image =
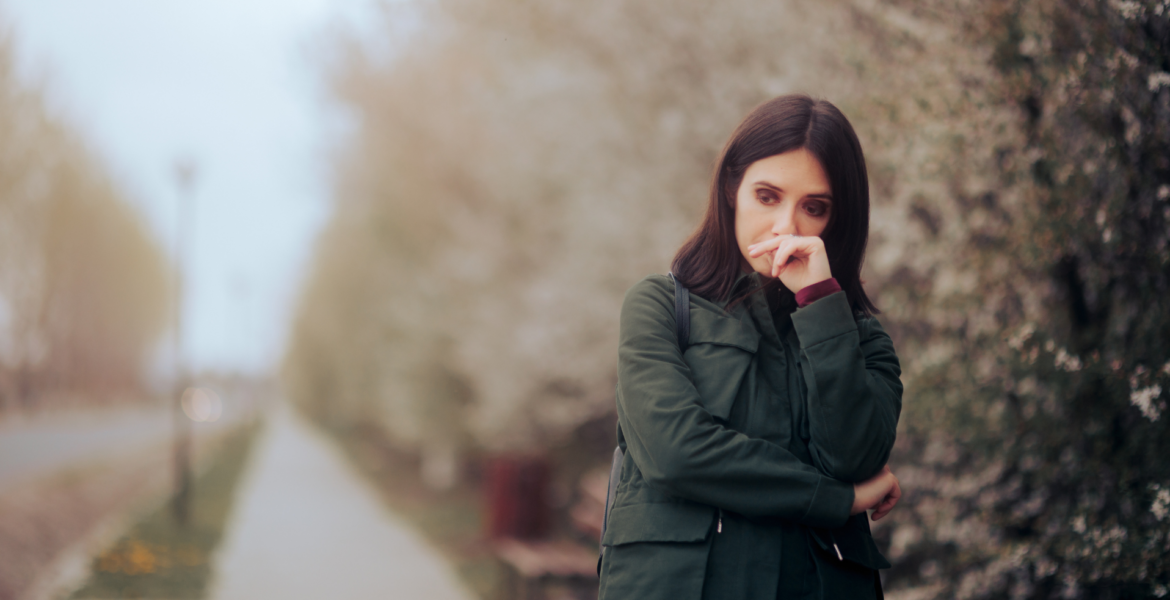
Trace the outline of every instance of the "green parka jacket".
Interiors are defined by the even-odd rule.
[[[876,569],[890,567],[873,542],[865,513],[849,517],[854,497],[852,484],[873,476],[885,465],[894,441],[901,404],[900,368],[891,340],[875,319],[856,316],[841,291],[796,310],[792,293],[782,290],[774,312],[761,292],[731,308],[691,294],[691,330],[686,354],[680,352],[675,326],[673,281],[653,274],[628,290],[621,312],[617,398],[619,444],[625,453],[603,544],[607,547],[601,567],[600,600],[663,600],[777,598],[880,598]],[[759,286],[758,274],[741,276],[737,291]]]

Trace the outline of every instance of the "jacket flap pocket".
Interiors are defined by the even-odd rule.
[[[849,518],[845,526],[834,530],[818,529],[810,529],[811,535],[821,549],[837,558],[853,562],[872,569],[889,569],[891,565],[876,547],[871,534],[866,513],[860,513]]]
[[[721,311],[717,313],[694,305],[692,312],[691,329],[688,341],[688,345],[702,344],[706,343],[736,347],[754,354],[758,348],[759,334],[755,327]]]
[[[705,505],[689,503],[641,503],[629,505],[612,507],[602,545],[613,546],[636,542],[698,542],[705,539],[711,527],[714,515],[714,508]]]
[[[701,399],[703,406],[715,417],[724,421],[728,420],[743,380],[752,362],[753,354],[738,348],[708,344],[698,344],[688,349],[684,358],[691,370],[693,381]]]
[[[759,334],[755,328],[728,315],[708,310],[696,309],[692,324],[690,343],[684,357],[692,372],[694,382],[703,404],[712,415],[724,421],[728,420],[742,381],[750,366],[758,346]]]

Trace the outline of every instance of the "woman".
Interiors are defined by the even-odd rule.
[[[890,339],[872,315],[877,312],[859,280],[868,234],[868,183],[861,147],[847,119],[830,103],[800,95],[781,96],[756,108],[736,129],[718,161],[704,221],[674,258],[673,273],[690,292],[688,340],[679,340],[675,319],[675,286],[669,277],[653,275],[636,284],[626,295],[621,314],[617,402],[620,445],[625,453],[604,539],[600,599],[783,598],[872,598],[882,596],[876,569],[890,567],[874,545],[865,515],[872,508],[874,521],[886,515],[901,496],[897,481],[887,466],[901,405],[900,367]]]

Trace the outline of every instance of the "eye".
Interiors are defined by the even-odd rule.
[[[757,189],[756,194],[757,200],[763,204],[772,204],[778,201],[778,198],[775,192],[767,189]]]
[[[828,204],[822,201],[812,200],[804,203],[804,209],[806,213],[813,217],[822,217],[827,215],[829,211],[829,207]]]

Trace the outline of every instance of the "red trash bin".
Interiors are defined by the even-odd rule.
[[[547,460],[541,456],[523,455],[505,455],[489,459],[486,475],[485,489],[488,506],[487,517],[488,536],[492,539],[508,538],[525,539],[541,538],[548,533],[550,520],[549,486],[550,468]]]

